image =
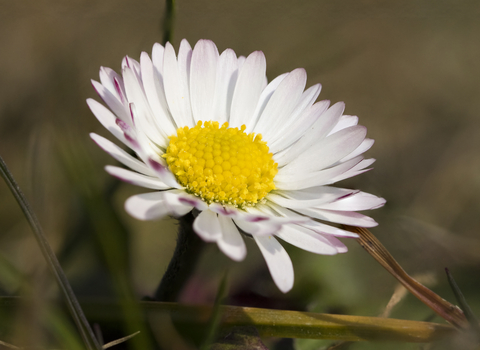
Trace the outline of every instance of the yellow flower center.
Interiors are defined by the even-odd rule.
[[[166,160],[169,167],[181,185],[185,186],[188,192],[200,197],[207,203],[218,202],[224,204],[231,204],[238,207],[253,206],[264,198],[275,186],[273,180],[278,171],[269,149],[260,134],[245,134],[245,124],[240,128],[229,128],[226,122],[219,128],[219,123],[208,121],[202,124],[200,120],[194,128],[187,127],[179,128],[176,136],[171,136],[167,151],[163,156]]]

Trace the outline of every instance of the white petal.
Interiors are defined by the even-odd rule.
[[[317,171],[324,169],[332,165],[355,150],[362,142],[365,138],[367,130],[362,126],[354,126],[342,130],[314,144],[296,157],[296,158],[279,170],[278,174],[292,174],[305,173]]]
[[[275,233],[281,228],[282,224],[278,223],[261,223],[263,222],[258,223],[244,220],[237,218],[232,219],[238,227],[245,232],[252,235],[256,235],[261,236],[270,235]]]
[[[237,60],[238,62],[238,68],[240,69],[242,67],[246,60],[246,57],[244,56],[239,56]]]
[[[359,192],[358,190],[347,189],[329,186],[319,186],[301,190],[291,191],[276,190],[275,192],[280,194],[285,197],[298,200],[315,200],[321,198],[325,198],[325,202],[331,201],[337,199],[351,195],[351,194]]]
[[[164,53],[165,49],[164,48],[161,44],[157,43],[155,43],[152,49],[152,62],[154,67],[156,71],[162,78],[163,80],[163,69]]]
[[[134,185],[143,187],[148,188],[161,190],[170,189],[171,187],[165,184],[156,178],[144,175],[121,168],[113,166],[106,166],[105,169],[108,173],[126,182]]]
[[[294,274],[292,262],[288,254],[278,241],[272,236],[253,236],[261,252],[265,259],[270,272],[275,283],[280,290],[284,293],[290,291],[293,286],[294,280]]]
[[[129,103],[134,104],[135,108],[134,120],[136,129],[143,132],[151,140],[160,146],[165,148],[168,144],[168,136],[163,129],[160,128],[154,120],[153,114],[142,86],[140,86],[137,79],[135,78],[134,73],[131,69],[127,68],[123,72],[126,92]]]
[[[261,92],[265,86],[266,61],[263,52],[257,51],[249,55],[240,69],[233,96],[230,114],[230,119],[229,123],[231,127],[239,127],[244,124],[249,125],[258,102]]]
[[[332,202],[315,206],[321,209],[335,210],[344,211],[358,211],[375,209],[383,206],[386,202],[385,198],[378,197],[374,195],[363,192],[360,192],[350,196]]]
[[[329,133],[328,135],[330,135],[339,131],[345,128],[357,125],[358,123],[358,116],[342,115],[338,121],[338,123],[332,129]]]
[[[314,104],[320,93],[322,88],[321,84],[315,84],[303,92],[298,104],[296,105],[294,110],[291,114],[292,124],[298,119],[300,115]]]
[[[90,135],[93,140],[104,150],[117,160],[132,169],[143,174],[150,176],[155,176],[155,173],[142,162],[137,159],[133,157],[116,145],[110,141],[96,134],[92,133]]]
[[[186,74],[180,72],[179,65],[175,56],[175,52],[171,44],[167,43],[165,47],[164,60],[163,69],[164,67],[164,82],[166,98],[171,113],[177,127],[189,126],[189,127],[193,125],[193,121],[190,104],[189,94],[187,81],[182,77]],[[186,70],[186,66],[182,71],[182,72]]]
[[[297,209],[297,211],[305,215],[316,218],[320,220],[333,222],[336,223],[354,226],[365,227],[373,227],[378,225],[373,219],[369,217],[356,212],[346,211],[341,211],[325,210],[314,208],[303,208],[301,209]]]
[[[332,235],[336,236],[345,237],[357,238],[359,236],[352,232],[344,230],[312,220],[297,224],[299,225],[323,235]],[[271,202],[268,202],[267,205],[277,212],[280,216],[281,215],[285,217],[290,217],[294,218],[299,217],[304,217],[299,214],[288,209],[275,204]]]
[[[297,127],[306,123],[307,125],[305,128],[306,131],[313,123],[316,120],[305,119],[305,111],[309,110],[312,106],[317,98],[321,90],[321,84],[316,84],[305,91],[300,98],[294,109],[290,114],[276,134],[269,137],[268,142],[269,147],[276,144],[280,140],[287,136],[292,129],[292,128]]]
[[[274,180],[276,187],[280,190],[297,190],[306,189],[310,187],[332,184],[345,173],[356,165],[361,162],[364,156],[359,156],[349,161],[342,163],[331,168],[315,172],[303,174],[298,174],[290,175],[292,174],[283,175],[277,174]]]
[[[125,210],[132,216],[137,219],[142,220],[150,220],[159,219],[167,215],[168,215],[168,208],[165,204],[162,192],[153,192],[149,193],[141,194],[130,197],[126,200],[125,205]]]
[[[316,221],[311,220],[310,222],[300,224],[298,225],[302,226],[327,237],[332,236],[343,237],[354,238],[358,238],[358,234],[345,230],[329,225]]]
[[[219,55],[217,48],[213,42],[209,40],[199,40],[195,46],[192,56],[190,78],[190,94],[192,111],[195,123],[199,121],[210,121],[213,113],[213,107],[217,69],[217,62]]]
[[[300,217],[296,218],[290,217],[284,217],[271,210],[271,208],[264,204],[258,204],[254,207],[248,207],[245,209],[249,214],[255,218],[255,216],[262,217],[262,220],[255,220],[246,219],[252,222],[256,222],[282,224],[303,223],[309,221],[309,219],[305,217]]]
[[[90,98],[86,100],[89,107],[93,113],[103,126],[114,135],[118,139],[127,145],[130,143],[125,139],[124,134],[116,122],[117,119],[115,115],[105,107],[96,101]]]
[[[289,243],[302,249],[316,254],[329,255],[333,255],[337,254],[337,249],[331,244],[329,240],[317,233],[303,227],[296,225],[288,224],[290,225],[284,225],[280,231],[275,235],[288,243]]]
[[[263,90],[260,95],[257,105],[252,117],[246,126],[245,132],[248,133],[253,132],[260,116],[263,112],[273,94],[283,80],[287,77],[289,73],[285,73],[276,77],[276,78],[269,83],[267,85]]]
[[[213,112],[210,120],[218,121],[220,125],[229,120],[232,100],[236,83],[238,76],[238,61],[235,52],[230,49],[226,49],[220,56],[217,65],[217,76],[215,86],[215,93],[213,105]]]
[[[268,142],[274,134],[276,136],[288,120],[301,97],[306,84],[307,76],[305,70],[300,68],[294,70],[283,79],[268,102],[255,127],[254,132],[262,134],[264,140]]]
[[[192,210],[192,206],[181,204],[177,199],[177,194],[172,191],[166,191],[162,192],[154,192],[141,194],[130,197],[125,203],[125,208],[128,213],[139,220],[152,220],[161,218],[167,215],[183,216]]]
[[[147,99],[154,117],[149,121],[153,124],[155,124],[156,128],[162,131],[163,135],[168,136],[176,134],[176,129],[171,118],[170,117],[164,91],[163,80],[160,75],[154,68],[153,64],[149,56],[143,51],[140,60],[142,78]]]
[[[189,86],[190,82],[191,60],[193,51],[190,45],[186,39],[182,39],[179,49],[178,56],[178,62],[179,74],[184,86],[185,86],[186,90],[185,94],[184,99],[186,106],[191,113],[190,87]],[[192,124],[189,126],[193,126],[196,124]],[[192,120],[193,122],[193,116],[191,116]]]
[[[211,242],[217,241],[222,236],[222,232],[219,220],[217,214],[208,209],[201,212],[195,220],[193,226],[195,231],[204,241]]]
[[[339,102],[330,107],[327,111],[323,113],[306,133],[294,144],[287,151],[281,158],[277,157],[273,157],[280,167],[289,163],[303,153],[314,144],[317,143],[325,137],[335,125],[342,114],[345,107],[344,102]]]
[[[344,173],[337,176],[331,179],[332,183],[334,183],[363,173],[372,169],[372,168],[368,169],[364,169],[366,168],[375,162],[375,159],[371,158],[373,159],[365,159],[360,162],[356,165]],[[344,163],[347,163],[351,161],[348,161]]]
[[[246,255],[246,246],[244,241],[233,222],[232,219],[221,215],[218,216],[221,228],[222,235],[217,242],[218,246],[223,253],[232,259],[236,261],[240,261],[244,259]]]
[[[354,151],[345,157],[340,160],[339,162],[344,162],[349,160],[357,156],[362,154],[372,147],[374,143],[374,140],[372,139],[365,139]]]
[[[303,136],[322,115],[329,107],[330,101],[326,100],[317,103],[310,107],[306,109],[284,133],[280,135],[278,139],[269,144],[270,151],[274,154],[289,147]],[[280,154],[274,158],[281,158]]]
[[[308,192],[309,189],[297,191],[276,191],[276,193],[269,193],[265,198],[281,206],[294,209],[297,208],[316,207],[333,202],[339,199],[353,194],[359,191],[354,190],[340,189],[332,187],[322,186],[323,191]]]
[[[331,236],[324,237],[329,240],[330,244],[336,248],[338,253],[344,253],[348,251],[348,249],[341,241],[336,238]]]

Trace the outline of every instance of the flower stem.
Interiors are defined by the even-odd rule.
[[[154,299],[160,301],[175,301],[185,283],[193,272],[205,244],[193,230],[193,226],[194,217],[191,212],[179,219],[179,230],[177,240],[177,244],[173,256],[161,281],[154,295]]]
[[[164,16],[163,29],[163,44],[164,46],[167,42],[171,42],[173,38],[174,25],[175,15],[175,0],[166,0],[165,17]]]

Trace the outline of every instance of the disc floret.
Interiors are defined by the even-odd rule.
[[[228,121],[219,128],[219,123],[215,121],[199,122],[192,129],[187,126],[177,129],[177,136],[171,136],[166,153],[162,156],[166,159],[169,168],[176,177],[180,184],[184,186],[188,192],[200,197],[207,203],[218,202],[224,204],[230,204],[238,207],[253,206],[264,198],[275,186],[273,180],[278,171],[275,163],[267,145],[262,139],[261,134],[245,133],[246,126],[242,124],[241,128],[229,128]]]

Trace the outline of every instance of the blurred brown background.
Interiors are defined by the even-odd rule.
[[[480,1],[401,1],[348,0],[336,1],[232,1],[178,0],[173,42],[176,48],[183,37],[193,45],[200,38],[212,39],[221,51],[231,47],[241,56],[260,49],[266,54],[268,79],[303,66],[309,75],[308,86],[320,82],[324,88],[319,98],[346,102],[346,114],[358,115],[376,144],[366,155],[377,159],[374,170],[339,185],[357,188],[387,198],[386,207],[369,213],[381,224],[372,230],[410,274],[430,274],[438,280],[431,287],[453,302],[443,270],[449,266],[475,312],[480,315],[480,114]],[[168,262],[175,243],[175,224],[173,220],[143,223],[132,219],[123,211],[123,201],[130,195],[145,190],[116,182],[103,172],[104,165],[116,163],[88,138],[89,131],[110,137],[86,107],[85,98],[96,96],[89,79],[97,79],[100,65],[119,70],[123,55],[138,59],[141,51],[151,52],[152,43],[162,41],[165,2],[149,0],[71,0],[0,0],[0,153],[32,203],[73,284],[81,295],[108,295],[108,283],[101,277],[111,275],[104,248],[118,249],[110,262],[118,260],[138,296],[152,293]],[[289,247],[296,273],[296,285],[286,299],[303,300],[311,310],[376,315],[386,306],[396,282],[353,241],[349,241],[350,253],[334,257],[317,256]],[[43,262],[23,216],[3,182],[0,186],[0,291],[16,295],[23,281],[43,273]],[[230,265],[233,292],[255,272],[266,277],[253,287],[256,293],[279,296],[256,246],[250,243],[246,261],[232,264],[212,245],[199,266],[198,277],[214,290],[223,271],[217,266]],[[430,315],[431,311],[409,296],[391,316],[422,320]],[[54,294],[49,282],[38,288]]]

